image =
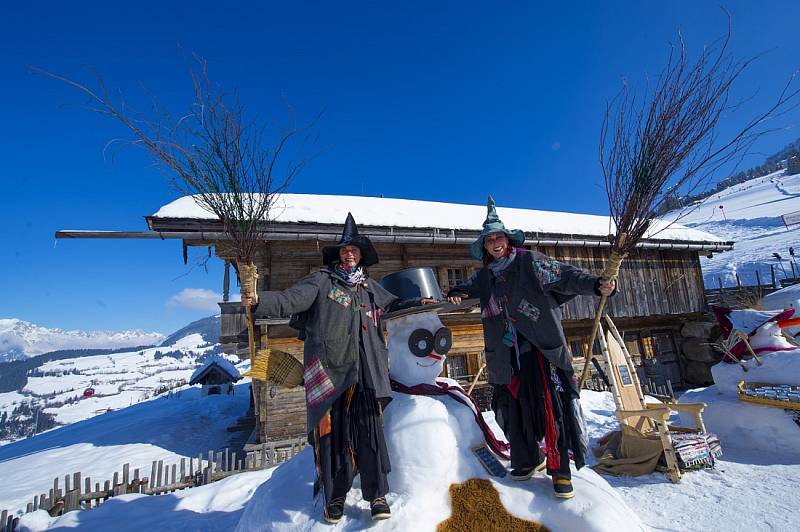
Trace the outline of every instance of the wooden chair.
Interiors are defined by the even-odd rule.
[[[706,431],[701,415],[706,406],[704,403],[678,403],[671,401],[666,401],[656,404],[647,404],[631,357],[619,332],[610,317],[606,316],[608,331],[604,334],[601,327],[599,338],[616,407],[616,414],[620,422],[636,429],[646,435],[657,434],[663,446],[667,467],[667,476],[674,483],[680,482],[681,472],[671,435],[675,432],[693,432],[702,433]],[[691,413],[694,419],[695,427],[683,427],[667,424],[673,411]]]

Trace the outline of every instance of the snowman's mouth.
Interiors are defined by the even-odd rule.
[[[431,367],[435,365],[439,362],[439,360],[435,360],[428,364],[426,365],[419,362],[416,363],[418,366],[428,368],[426,367]]]

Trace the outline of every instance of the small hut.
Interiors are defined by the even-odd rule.
[[[241,379],[241,375],[231,362],[221,357],[214,356],[210,358],[205,364],[197,368],[192,375],[188,385],[202,384],[201,396],[213,395],[234,394],[234,383]]]

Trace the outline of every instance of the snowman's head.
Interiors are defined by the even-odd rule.
[[[407,315],[392,319],[387,322],[389,362],[389,373],[391,378],[407,386],[413,386],[417,384],[434,384],[437,377],[442,371],[446,355],[452,344],[452,335],[450,330],[442,324],[435,311]]]

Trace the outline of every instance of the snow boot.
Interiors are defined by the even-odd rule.
[[[514,468],[510,473],[511,479],[518,481],[524,481],[530,479],[534,474],[543,470],[546,468],[546,457],[540,456],[541,461],[537,466],[533,467],[522,467]]]
[[[345,497],[335,497],[325,506],[324,513],[325,520],[330,524],[334,524],[339,522],[343,516]]]
[[[557,498],[561,498],[566,499],[574,497],[575,492],[570,479],[562,478],[556,477],[558,476],[553,476],[553,485],[554,493]]]
[[[391,513],[390,508],[385,498],[386,497],[378,497],[374,499],[370,502],[371,510],[372,520],[383,520],[391,518]]]

